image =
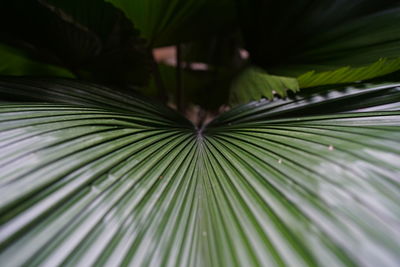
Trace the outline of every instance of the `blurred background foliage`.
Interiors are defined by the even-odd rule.
[[[233,105],[263,98],[286,97],[288,91],[297,92],[305,88],[340,83],[350,83],[381,77],[397,80],[393,74],[400,69],[400,5],[398,1],[388,0],[355,0],[350,3],[344,0],[301,1],[235,0],[214,1],[210,0],[86,0],[16,0],[0,2],[0,11],[0,74],[9,75],[48,76],[65,77],[93,81],[125,90],[135,90],[181,109],[196,104],[207,110],[218,110],[224,105]],[[170,46],[162,56],[162,48]]]

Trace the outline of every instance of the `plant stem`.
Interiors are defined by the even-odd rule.
[[[178,111],[182,113],[184,112],[184,102],[183,104],[184,97],[183,86],[182,67],[182,48],[181,44],[177,44],[176,47],[176,102]]]
[[[158,66],[157,62],[155,61],[154,56],[151,49],[148,50],[152,72],[154,76],[155,83],[158,90],[158,98],[164,103],[166,103],[168,101],[168,97],[166,91],[166,89],[163,82]]]

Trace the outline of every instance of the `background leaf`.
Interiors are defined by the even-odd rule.
[[[239,10],[245,43],[250,53],[252,62],[264,68],[270,74],[292,77],[298,77],[301,88],[326,84],[354,82],[388,74],[399,69],[400,45],[400,30],[399,1],[387,0],[382,1],[360,0],[349,2],[344,0],[334,1],[327,0],[321,1],[282,1],[278,2],[270,1],[239,1]]]
[[[366,80],[381,76],[392,73],[400,68],[400,58],[392,60],[381,59],[374,63],[366,66],[360,67],[344,67],[331,71],[317,73],[313,71],[308,72],[298,77],[298,82],[302,88],[317,86],[321,84],[330,84],[345,83],[349,83],[357,81]],[[300,70],[299,66],[297,69]]]
[[[246,103],[254,100],[258,100],[264,97],[269,99],[273,99],[275,94],[285,97],[288,90],[295,92],[299,91],[299,84],[296,78],[287,77],[271,75],[267,73],[263,70],[259,68],[255,67],[248,67],[237,77],[232,86],[230,92],[230,104]]]
[[[74,75],[69,71],[60,67],[31,60],[21,51],[7,45],[0,43],[0,58],[2,58],[0,69],[0,74],[5,75],[18,75],[16,76],[25,75],[33,76],[35,75],[42,76],[46,76],[74,78]]]
[[[144,44],[128,19],[116,8],[111,5],[100,0],[87,1],[83,4],[79,1],[15,0],[17,1],[1,1],[0,6],[0,27],[1,33],[0,40],[8,45],[13,46],[24,51],[24,55],[29,56],[29,60],[33,60],[66,68],[80,78],[110,84],[116,84],[123,87],[128,84],[145,85],[148,79],[149,73],[146,50]]]
[[[233,1],[229,0],[212,1],[208,0],[176,0],[172,1],[154,0],[106,0],[120,8],[126,15],[141,31],[143,35],[149,42],[152,47],[163,46],[201,39],[212,35],[218,33],[233,29],[235,25],[236,15],[236,9]]]

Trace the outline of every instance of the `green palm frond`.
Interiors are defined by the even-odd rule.
[[[172,266],[319,266],[327,264],[342,266],[395,266],[399,263],[400,179],[400,88],[398,84],[375,85],[364,88],[350,88],[293,100],[261,101],[239,106],[221,115],[205,128],[197,129],[177,113],[136,96],[117,94],[104,87],[65,80],[4,79],[0,83],[0,97],[4,101],[0,108],[0,250],[0,261],[8,266],[42,266],[77,265],[116,266],[120,265],[153,266],[167,265]]]

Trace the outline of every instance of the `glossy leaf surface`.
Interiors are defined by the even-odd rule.
[[[34,266],[80,265],[113,266],[121,265],[142,266],[257,266],[320,266],[328,263],[333,266],[396,266],[399,261],[400,183],[400,90],[398,85],[384,85],[347,89],[309,97],[305,99],[255,102],[235,108],[223,114],[204,129],[197,130],[175,112],[137,97],[111,94],[107,88],[63,80],[56,81],[3,79],[0,84],[0,98],[7,101],[0,108],[0,247],[0,261],[9,266],[29,265]]]

